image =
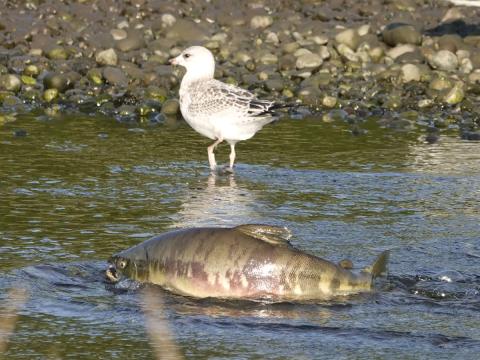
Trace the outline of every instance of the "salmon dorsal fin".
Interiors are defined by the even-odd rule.
[[[290,231],[285,227],[274,226],[270,225],[252,224],[238,225],[234,229],[239,231],[247,235],[266,242],[274,245],[285,246],[291,246],[289,240],[292,235]]]

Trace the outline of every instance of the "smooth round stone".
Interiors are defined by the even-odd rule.
[[[316,68],[322,65],[323,61],[321,57],[319,55],[312,53],[307,53],[298,57],[296,63],[296,69],[312,68]]]
[[[53,88],[52,88],[44,91],[43,95],[43,99],[47,102],[51,102],[53,100],[58,97],[59,92],[57,89]]]
[[[161,19],[162,24],[166,27],[170,27],[174,25],[176,21],[176,20],[175,16],[169,13],[165,13],[167,14],[162,14]]]
[[[432,79],[429,85],[429,88],[436,91],[441,91],[446,89],[450,89],[452,86],[452,82],[449,80],[443,77],[437,77],[433,79]]]
[[[450,51],[446,50],[440,50],[432,55],[428,60],[430,65],[435,69],[446,71],[455,71],[458,66],[458,60],[455,54]]]
[[[109,83],[113,85],[124,86],[128,85],[128,80],[126,76],[122,70],[120,69],[108,66],[103,69],[103,76],[106,80]]]
[[[43,82],[45,88],[48,89],[56,89],[60,92],[64,92],[65,91],[69,88],[71,87],[71,82],[64,74],[50,73],[44,77]]]
[[[337,110],[332,110],[328,113],[323,115],[322,117],[322,121],[328,123],[339,121],[344,121],[348,118],[348,114],[345,110],[341,109],[335,109]]]
[[[137,50],[145,46],[145,42],[142,33],[138,31],[129,31],[128,34],[127,38],[120,40],[116,42],[116,46],[120,51],[125,52],[136,50]]]
[[[396,46],[400,44],[407,44],[420,45],[422,38],[421,34],[411,25],[405,24],[394,23],[388,25],[385,29],[382,34],[384,42],[391,46]]]
[[[265,54],[260,58],[260,63],[267,65],[273,65],[278,63],[278,58],[276,55],[269,53]]]
[[[418,66],[417,66],[413,64],[406,64],[401,67],[402,74],[402,78],[404,82],[416,81],[420,81],[421,77],[421,72]]]
[[[405,54],[410,52],[414,52],[417,48],[416,46],[409,44],[403,44],[396,46],[393,48],[388,50],[386,54],[388,56],[392,58],[393,59],[395,59]]]
[[[419,99],[417,106],[420,108],[426,108],[432,106],[434,104],[434,100],[430,99],[421,99],[420,101]]]
[[[265,88],[270,91],[282,91],[284,87],[283,81],[280,79],[270,79],[265,82]]]
[[[161,103],[163,103],[166,99],[168,94],[166,89],[155,86],[149,86],[146,90],[145,96],[146,98],[155,100]]]
[[[463,83],[459,82],[457,82],[453,88],[444,96],[443,100],[447,103],[453,105],[460,103],[464,99],[465,93],[463,87]]]
[[[111,49],[104,50],[97,53],[95,58],[96,62],[100,65],[112,66],[116,66],[118,62],[118,57],[114,49],[110,48]]]
[[[361,38],[356,30],[352,29],[347,29],[335,35],[335,39],[339,44],[343,44],[347,46],[352,50],[356,50],[359,44]]]
[[[90,69],[87,73],[87,77],[89,81],[90,81],[95,85],[99,85],[103,84],[103,78],[102,71],[99,69],[93,68],[95,69]]]
[[[322,101],[322,103],[325,107],[332,108],[336,106],[337,102],[337,98],[332,96],[325,96]]]
[[[115,41],[117,41],[122,40],[127,38],[127,32],[123,29],[112,29],[110,32],[110,33]]]
[[[289,54],[293,54],[296,50],[300,48],[300,45],[296,42],[292,42],[285,44],[282,48],[283,52]]]
[[[455,34],[447,34],[440,37],[437,42],[438,48],[440,50],[446,50],[450,51],[454,53],[460,48],[465,45],[464,44],[462,39],[459,35]]]
[[[273,19],[271,16],[265,15],[257,15],[251,18],[250,25],[253,29],[262,29],[267,27],[273,24]]]
[[[357,62],[360,60],[359,56],[349,47],[344,44],[338,44],[337,46],[337,50],[340,55],[344,58],[348,60],[348,61]]]
[[[36,84],[36,79],[30,76],[24,75],[22,75],[21,78],[21,80],[23,84],[32,86]]]
[[[180,107],[178,100],[174,99],[170,99],[166,101],[165,101],[163,105],[162,106],[161,112],[166,115],[175,115],[179,113]]]
[[[46,53],[46,57],[52,60],[67,60],[69,56],[68,52],[62,47],[56,47],[50,50]]]
[[[26,66],[23,72],[24,75],[28,76],[35,77],[39,75],[40,71],[37,65],[31,64]]]
[[[11,74],[6,74],[8,75],[1,75],[0,78],[0,88],[7,91],[17,92],[21,89],[22,83],[19,77],[15,75]]]

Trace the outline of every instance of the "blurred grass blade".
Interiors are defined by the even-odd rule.
[[[151,289],[146,288],[143,292],[143,298],[142,305],[146,321],[146,329],[149,336],[151,345],[154,350],[157,359],[162,360],[181,360],[184,358],[179,348],[176,344],[167,320],[164,314],[163,300],[160,292],[154,291]]]
[[[0,310],[0,354],[4,353],[7,348],[8,341],[14,331],[17,320],[19,308],[20,310],[26,301],[28,296],[26,290],[21,288],[14,288],[9,291],[5,303]]]

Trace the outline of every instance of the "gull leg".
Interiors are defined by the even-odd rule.
[[[215,158],[214,151],[217,145],[223,141],[223,139],[221,138],[219,138],[211,145],[207,148],[208,157],[210,168],[212,171],[216,169],[216,163]]]
[[[233,171],[233,168],[236,155],[235,150],[235,144],[230,144],[231,150],[230,157],[229,155],[230,161],[230,170]]]

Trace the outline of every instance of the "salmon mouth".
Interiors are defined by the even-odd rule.
[[[119,282],[120,278],[120,275],[116,269],[117,268],[113,265],[109,265],[109,266],[105,273],[106,280],[110,282],[111,283],[115,283]]]

